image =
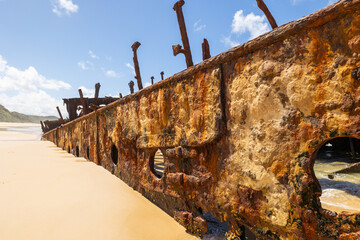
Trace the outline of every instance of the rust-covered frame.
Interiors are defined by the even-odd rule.
[[[204,61],[173,76],[62,126],[43,135],[43,139],[52,141],[58,146],[68,150],[79,148],[80,154],[110,171],[166,211],[195,234],[203,235],[208,227],[200,212],[210,213],[219,220],[228,222],[230,229],[227,235],[229,239],[235,239],[241,235],[241,226],[245,225],[260,239],[360,239],[360,214],[335,213],[321,208],[319,197],[322,191],[312,169],[317,150],[329,139],[342,136],[360,138],[360,84],[358,75],[360,63],[360,0],[343,0],[320,11],[294,22],[279,27],[270,33]],[[159,179],[151,170],[151,161],[157,149],[161,149],[165,159],[164,175]],[[118,164],[114,164],[111,158],[111,149],[114,144],[118,151]]]

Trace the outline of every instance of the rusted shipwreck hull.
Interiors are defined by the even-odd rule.
[[[226,221],[229,225],[228,237],[235,239],[241,235],[242,226],[246,226],[260,239],[360,239],[360,214],[336,213],[323,209],[320,202],[321,188],[314,174],[313,166],[317,150],[328,140],[337,137],[360,137],[360,0],[343,0],[309,16],[282,26],[269,33],[214,57],[138,92],[123,98],[101,109],[66,124],[43,135],[43,139],[51,141],[62,148],[84,157],[104,167],[166,211],[194,233],[201,235],[206,231],[206,223],[201,212],[210,213],[221,221]],[[154,154],[159,148],[165,157],[164,175],[159,179],[154,172]]]

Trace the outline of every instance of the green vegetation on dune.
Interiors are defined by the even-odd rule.
[[[27,115],[16,112],[11,112],[4,107],[5,106],[0,105],[0,122],[11,122],[26,123],[24,122],[33,123],[39,123],[40,121],[49,120],[56,120],[57,118],[53,116],[41,116]]]

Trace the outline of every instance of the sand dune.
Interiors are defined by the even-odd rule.
[[[186,233],[184,228],[165,213],[127,185],[104,169],[82,158],[76,158],[48,142],[35,141],[39,135],[19,132],[12,132],[1,130],[0,136],[0,239],[7,240],[28,239],[77,240],[81,239],[92,240],[119,239],[123,240],[170,239],[188,240],[196,238]],[[6,124],[0,124],[0,127],[6,128]]]

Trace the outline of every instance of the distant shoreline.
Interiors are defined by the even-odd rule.
[[[40,123],[40,121],[51,120],[56,120],[57,118],[53,116],[42,116],[28,115],[16,112],[11,112],[7,109],[4,106],[0,105],[0,122],[15,123]]]

